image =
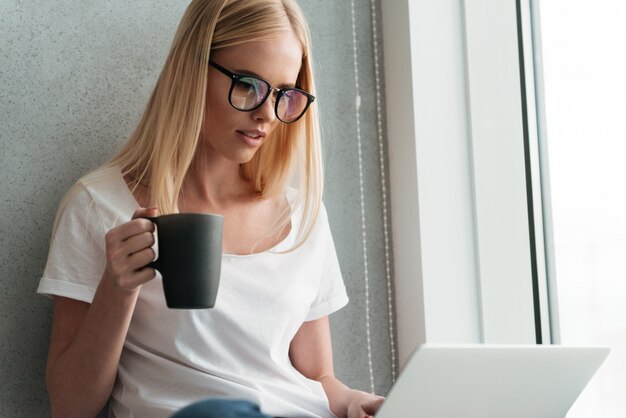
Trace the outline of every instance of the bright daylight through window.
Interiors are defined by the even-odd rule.
[[[626,26],[626,2],[619,0],[574,1],[562,0],[544,0],[539,2],[545,97],[556,272],[561,343],[569,345],[603,345],[612,348],[609,357],[568,414],[569,418],[614,418],[626,416]]]

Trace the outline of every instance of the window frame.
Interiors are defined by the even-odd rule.
[[[533,78],[538,65],[532,37],[527,36],[532,10],[529,0],[467,0],[463,2],[414,0],[399,0],[382,4],[386,102],[399,359],[402,365],[416,346],[425,342],[493,343],[537,343],[539,332],[543,343],[552,341],[548,309],[549,289],[546,271],[545,238],[550,232],[545,226],[546,195],[550,193],[541,183],[542,162],[539,158],[538,123]]]

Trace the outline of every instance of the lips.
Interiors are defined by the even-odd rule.
[[[258,130],[238,130],[236,132],[240,140],[250,147],[258,147],[263,141],[265,137],[265,132]]]

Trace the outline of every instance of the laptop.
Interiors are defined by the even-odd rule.
[[[563,418],[608,354],[609,348],[587,347],[571,347],[555,345],[493,345],[487,344],[459,345],[423,344],[413,352],[375,417],[382,418]]]

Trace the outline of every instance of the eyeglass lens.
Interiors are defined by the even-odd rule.
[[[248,110],[252,109],[265,99],[269,91],[268,85],[261,80],[253,77],[240,77],[234,84],[231,94],[231,102],[233,106],[241,110]]]
[[[230,101],[233,106],[240,110],[249,110],[253,109],[263,102],[270,91],[269,85],[264,81],[254,77],[240,77],[234,84],[231,93]],[[308,104],[308,97],[303,93],[294,89],[283,89],[278,95],[277,99],[276,112],[279,119],[285,122],[290,122],[295,120],[300,117],[305,110]]]
[[[277,113],[280,119],[287,122],[292,121],[298,118],[306,108],[308,103],[308,97],[299,91],[290,89],[288,90],[284,90],[277,105]]]

